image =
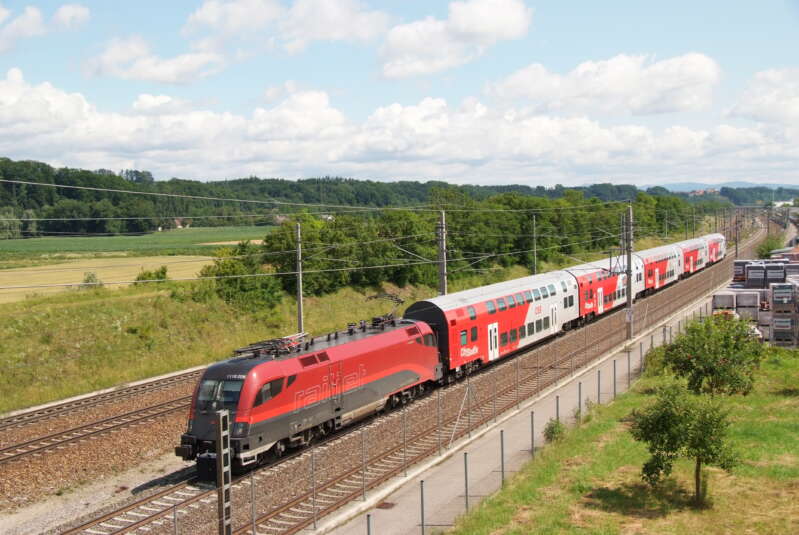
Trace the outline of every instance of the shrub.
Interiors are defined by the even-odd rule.
[[[565,425],[557,419],[551,418],[544,427],[543,435],[547,443],[551,443],[559,441],[564,437],[566,430]]]
[[[97,276],[95,272],[85,272],[83,281],[80,287],[82,289],[92,289],[103,288],[103,283]]]
[[[164,281],[168,280],[167,271],[167,266],[162,265],[160,268],[153,270],[146,270],[142,269],[134,281]],[[141,282],[137,282],[134,284],[144,284]]]

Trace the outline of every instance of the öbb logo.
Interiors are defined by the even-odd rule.
[[[478,353],[478,349],[477,345],[472,347],[462,347],[460,350],[460,356],[463,357],[469,357],[474,355]]]

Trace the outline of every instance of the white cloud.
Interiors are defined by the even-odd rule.
[[[378,108],[361,122],[353,121],[334,106],[326,92],[284,86],[274,102],[244,114],[211,111],[164,94],[139,94],[128,113],[108,113],[97,109],[81,94],[66,92],[47,83],[30,84],[19,69],[11,69],[0,81],[0,153],[15,159],[29,158],[88,168],[137,168],[152,170],[158,177],[219,178],[250,175],[294,177],[336,175],[383,179],[442,179],[453,182],[573,184],[609,179],[642,183],[671,179],[746,178],[769,172],[773,180],[793,177],[799,161],[799,129],[777,125],[744,128],[722,124],[706,130],[676,125],[657,130],[636,124],[606,125],[590,118],[544,115],[527,108],[489,106],[472,97],[455,106],[440,98],[426,98],[412,105],[390,104]]]
[[[698,53],[688,54],[658,61],[646,56],[619,55],[607,60],[584,62],[565,75],[550,72],[543,65],[536,63],[519,70],[499,82],[487,85],[487,93],[503,99],[524,101],[538,111],[548,111],[650,114],[698,110],[708,107],[711,103],[713,89],[720,80],[720,68],[713,59]]]
[[[312,41],[333,41],[366,42],[374,39],[385,31],[389,21],[388,15],[382,11],[370,10],[356,0],[339,0],[332,2],[325,0],[296,0],[280,25],[281,39],[285,41],[284,48],[290,52],[297,52],[303,49]]]
[[[186,26],[188,32],[211,29],[226,36],[238,36],[244,33],[258,32],[284,14],[285,10],[278,0],[205,0],[201,6],[189,16]]]
[[[19,39],[34,37],[45,34],[46,29],[41,12],[37,7],[27,6],[22,13],[11,20],[0,28],[0,53],[11,50]],[[0,10],[0,21],[9,19],[11,13],[6,9]]]
[[[76,28],[86,23],[90,17],[90,10],[85,6],[78,4],[65,4],[58,8],[53,16],[53,20],[56,25],[66,28]]]
[[[758,72],[734,107],[729,111],[732,116],[743,117],[769,123],[799,124],[799,69],[775,69]]]
[[[383,61],[383,75],[389,78],[401,78],[435,73],[468,63],[480,55],[490,46],[502,40],[517,39],[526,34],[532,20],[532,9],[528,8],[522,0],[467,0],[449,3],[448,19],[442,20],[432,17],[392,27],[381,50]]]
[[[118,38],[111,41],[103,53],[88,60],[85,65],[88,74],[97,76],[108,75],[126,79],[133,79],[172,84],[183,84],[212,75],[220,70],[224,62],[223,56],[217,53],[200,51],[187,53],[164,59],[153,54],[148,43],[138,35],[125,38]]]

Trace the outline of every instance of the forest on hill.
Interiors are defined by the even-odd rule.
[[[412,181],[382,182],[335,177],[325,177],[296,180],[253,177],[211,182],[176,179],[156,181],[148,171],[127,170],[119,171],[58,168],[36,161],[16,161],[0,157],[0,179],[93,188],[98,190],[67,189],[6,182],[0,184],[0,238],[17,238],[44,235],[142,233],[190,222],[195,226],[264,225],[275,223],[275,214],[290,214],[301,211],[335,211],[337,207],[445,207],[441,203],[454,195],[457,203],[507,203],[509,199],[525,199],[543,206],[571,204],[575,198],[617,201],[653,197],[663,210],[671,211],[671,225],[682,225],[692,206],[697,215],[729,207],[729,201],[718,196],[690,198],[683,194],[672,194],[662,187],[651,188],[644,193],[632,185],[599,184],[576,188],[514,185],[500,186],[452,185],[439,181]],[[191,196],[195,198],[159,197],[102,191],[106,189]],[[232,198],[259,202],[222,202],[198,197]],[[304,207],[297,204],[320,204],[326,207]],[[669,219],[664,211],[662,221]]]

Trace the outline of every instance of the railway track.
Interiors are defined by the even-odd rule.
[[[494,418],[626,341],[624,313],[622,308],[596,322],[532,348],[507,361],[483,370],[466,381],[442,389],[401,410],[429,424],[398,444],[396,423],[401,411],[385,415],[359,427],[365,432],[380,431],[389,437],[389,446],[323,481],[314,481],[305,492],[296,493],[309,457],[327,451],[332,459],[341,459],[343,455],[354,455],[351,440],[360,428],[354,427],[322,444],[295,454],[270,467],[260,469],[233,482],[234,511],[238,511],[235,534],[253,533],[253,525],[260,534],[287,535],[297,533],[314,524],[316,520],[361,496],[364,491],[375,488]],[[216,501],[216,490],[203,488],[189,482],[168,489],[66,532],[70,534],[110,535],[120,533],[172,532],[176,522],[199,522],[198,518],[204,514],[211,518],[210,507],[201,508]],[[635,327],[638,334],[690,303],[710,287],[727,279],[733,259],[729,257],[720,263],[636,304],[636,314],[645,318]],[[262,499],[285,501],[280,504],[251,502],[244,496],[248,489],[254,493],[257,485]],[[282,473],[290,483],[286,487],[263,492],[264,485],[274,484]],[[448,397],[451,409],[453,396],[460,409],[441,415],[442,397]],[[252,507],[252,517],[244,522],[240,511]],[[195,524],[188,532],[200,532]],[[435,422],[431,423],[431,414],[436,414]],[[267,510],[256,515],[258,508]],[[468,411],[462,412],[468,401]]]
[[[76,400],[69,401],[22,413],[0,419],[0,432],[29,425],[36,422],[61,417],[70,412],[81,410],[99,405],[115,402],[146,393],[153,392],[173,387],[173,386],[190,381],[196,381],[202,372],[201,369],[153,381],[131,386]]]
[[[181,398],[102,420],[93,423],[35,439],[8,447],[0,449],[0,464],[6,463],[30,456],[39,454],[45,451],[64,447],[70,444],[94,437],[100,434],[110,432],[117,429],[146,422],[155,418],[178,411],[188,409],[190,404],[191,396]]]

